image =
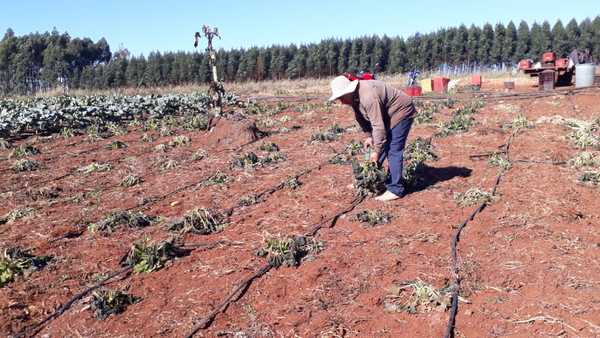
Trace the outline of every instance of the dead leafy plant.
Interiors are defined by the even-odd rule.
[[[108,149],[116,150],[119,149],[127,148],[127,144],[124,143],[124,142],[116,140],[117,141],[113,141],[105,147]]]
[[[256,195],[250,194],[252,195],[248,195],[241,197],[238,204],[241,206],[250,206],[258,203],[259,201],[258,197]]]
[[[91,308],[97,319],[103,320],[112,315],[120,314],[125,311],[127,307],[140,301],[140,298],[130,295],[124,291],[118,290],[101,289],[92,293]]]
[[[372,227],[373,226],[389,223],[392,219],[392,215],[388,213],[384,212],[380,210],[364,210],[357,213],[356,212],[355,219],[364,224]]]
[[[458,206],[463,207],[473,206],[474,205],[484,203],[490,203],[493,201],[493,197],[490,192],[484,191],[478,188],[474,187],[469,189],[463,193],[457,193],[454,195],[454,199]]]
[[[583,183],[595,186],[599,186],[600,184],[600,170],[597,170],[593,171],[587,171],[581,174],[579,178],[579,181]]]
[[[10,142],[4,139],[5,138],[0,138],[0,150],[6,150],[11,148],[11,146]]]
[[[221,213],[205,208],[197,208],[186,213],[182,219],[177,219],[171,222],[167,226],[168,230],[173,231],[177,231],[183,233],[191,233],[195,234],[206,235],[219,232],[223,229],[227,222],[227,217]]]
[[[265,239],[264,246],[256,253],[260,257],[265,257],[270,265],[275,268],[285,265],[291,267],[299,265],[303,258],[310,254],[314,254],[320,252],[323,248],[323,243],[311,237],[299,236],[298,235],[285,237],[277,236]]]
[[[198,149],[192,154],[191,159],[193,161],[199,161],[209,156],[207,151],[202,149]]]
[[[301,187],[302,183],[297,177],[290,177],[292,178],[288,178],[284,183],[284,187],[289,189],[292,190],[299,189],[297,188]]]
[[[354,184],[358,194],[363,195],[377,194],[383,192],[385,189],[385,182],[389,175],[376,163],[368,161],[359,162],[355,160],[352,163],[353,174],[355,183]]]
[[[184,135],[177,135],[179,136],[175,136],[169,143],[169,146],[174,147],[178,147],[186,145],[191,142],[191,139],[188,137]]]
[[[170,261],[175,258],[189,254],[189,250],[182,248],[175,244],[174,239],[153,243],[146,239],[143,240],[135,242],[126,256],[121,259],[121,266],[126,267],[132,267],[134,272],[139,273],[150,273],[161,269]]]
[[[35,213],[35,209],[30,207],[26,207],[22,208],[17,208],[12,210],[5,215],[1,217],[0,218],[0,224],[9,223],[11,223],[15,221],[32,215]]]
[[[143,179],[139,176],[131,174],[130,175],[126,175],[121,181],[120,186],[123,187],[131,187],[139,184],[143,182]]]
[[[265,151],[268,152],[276,152],[280,150],[279,146],[276,144],[272,142],[265,142],[260,145],[259,150]]]
[[[99,222],[90,224],[88,226],[88,230],[92,232],[112,233],[118,226],[126,226],[130,228],[137,228],[146,227],[150,225],[158,219],[158,217],[148,216],[140,212],[122,211],[116,211],[111,213]]]
[[[384,310],[387,312],[406,312],[410,314],[425,313],[435,310],[444,311],[448,309],[451,301],[450,293],[446,288],[438,289],[420,280],[407,281],[396,283],[390,287],[389,292],[384,301]]]
[[[405,164],[403,170],[403,176],[404,184],[409,187],[413,187],[418,186],[421,182],[421,175],[425,167],[425,162],[430,161],[437,161],[438,157],[434,150],[433,146],[431,143],[431,139],[428,140],[420,137],[418,137],[407,145],[405,148]]]
[[[584,151],[579,153],[568,161],[569,165],[574,168],[593,167],[600,167],[600,154],[595,152],[588,152]]]
[[[105,164],[94,162],[86,166],[80,167],[77,171],[84,174],[90,174],[96,172],[106,172],[111,170],[112,168],[111,164],[107,163]]]
[[[15,247],[13,248],[7,248],[2,251],[2,256],[0,256],[0,288],[16,280],[20,276],[24,276],[41,269],[47,265],[47,263],[53,258],[50,256],[35,256],[30,253],[30,251]]]
[[[40,154],[40,150],[32,145],[26,144],[22,144],[11,151],[8,157],[12,159],[13,158],[21,158],[35,155]]]
[[[179,166],[179,162],[173,159],[167,159],[169,160],[160,161],[160,163],[159,165],[161,170],[166,171],[174,169],[178,167]]]
[[[208,178],[207,179],[204,183],[206,185],[216,185],[227,184],[230,180],[230,178],[224,173],[220,171],[217,171],[217,172]]]
[[[34,171],[40,168],[40,165],[38,161],[27,159],[19,159],[12,164],[11,169],[15,172],[23,172]]]
[[[495,152],[488,159],[488,166],[493,167],[498,167],[502,170],[506,170],[510,169],[511,165],[510,160],[509,162],[505,155],[501,153]]]

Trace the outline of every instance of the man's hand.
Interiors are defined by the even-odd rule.
[[[367,137],[363,142],[364,146],[367,148],[372,148],[373,146],[373,138],[371,137]]]
[[[378,152],[372,152],[369,157],[369,161],[372,162],[377,163],[379,159],[380,156]]]

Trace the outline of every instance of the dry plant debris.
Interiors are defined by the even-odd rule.
[[[278,236],[265,239],[264,246],[256,253],[260,257],[265,257],[271,266],[277,268],[284,265],[291,267],[299,265],[303,258],[310,254],[319,253],[323,248],[323,242],[317,240],[311,237],[299,236],[295,235],[286,237]]]
[[[189,250],[186,250],[176,245],[174,240],[169,240],[153,243],[146,239],[133,243],[129,252],[121,261],[121,266],[126,267],[132,267],[134,272],[139,273],[148,273],[162,269],[170,261],[175,258],[183,256],[189,253]]]
[[[410,314],[425,313],[435,310],[444,311],[448,309],[450,305],[450,293],[446,288],[438,289],[420,280],[415,280],[396,283],[390,287],[389,292],[384,301],[384,310],[387,312],[406,312]]]
[[[491,203],[493,200],[493,196],[489,192],[481,190],[475,187],[469,189],[463,193],[457,193],[454,195],[454,199],[458,206],[463,207],[473,206],[474,205],[484,203]]]
[[[114,314],[119,314],[125,311],[127,307],[140,301],[140,298],[130,295],[124,291],[118,290],[101,289],[93,293],[90,307],[97,319],[103,320]]]

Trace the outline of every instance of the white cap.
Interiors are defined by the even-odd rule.
[[[356,89],[359,81],[357,80],[351,81],[344,76],[338,76],[332,80],[330,84],[331,85],[332,95],[329,99],[329,101],[333,101],[339,98],[344,95],[354,92]]]

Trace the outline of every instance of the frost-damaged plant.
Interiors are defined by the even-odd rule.
[[[3,138],[0,138],[0,150],[5,150],[10,149],[11,146],[10,142],[9,142]]]
[[[99,126],[94,124],[95,125],[90,125],[90,126],[86,128],[86,132],[87,138],[89,142],[93,142],[102,138],[100,134],[100,128]]]
[[[124,291],[118,290],[101,289],[101,290],[96,291],[92,294],[91,309],[94,313],[97,319],[103,320],[114,314],[119,314],[125,311],[127,307],[140,301],[140,298],[130,295]]]
[[[273,152],[275,153],[271,153],[264,157],[260,158],[260,164],[263,165],[276,163],[284,161],[287,159],[286,155],[282,153],[278,152]]]
[[[208,117],[205,115],[193,115],[186,118],[183,124],[184,129],[191,131],[196,130],[207,130],[208,128]]]
[[[106,146],[106,148],[114,150],[120,149],[127,148],[127,144],[124,143],[124,142],[116,140],[117,141],[113,141]]]
[[[442,137],[448,136],[454,134],[460,133],[468,131],[475,121],[471,114],[463,110],[459,110],[454,112],[451,119],[447,122],[443,123],[439,126],[439,130],[436,135]]]
[[[143,142],[149,143],[154,141],[154,138],[148,133],[143,133],[140,138],[142,141]]]
[[[35,209],[30,207],[25,207],[23,208],[17,208],[12,210],[5,215],[1,217],[0,218],[0,224],[9,223],[11,223],[22,218],[30,216],[34,214],[35,213]]]
[[[221,231],[227,222],[227,217],[221,213],[205,208],[197,208],[186,213],[182,219],[178,219],[172,222],[167,226],[169,231],[178,231],[182,233],[190,233],[204,235],[215,233]]]
[[[22,276],[41,269],[47,265],[47,263],[53,258],[50,256],[35,256],[30,253],[30,251],[16,247],[14,248],[10,248],[4,249],[0,258],[0,287],[2,287],[9,283],[13,282],[18,276]]]
[[[96,172],[106,172],[111,170],[112,168],[111,164],[108,163],[104,164],[94,162],[86,166],[80,167],[77,171],[84,174],[88,174]]]
[[[127,134],[127,130],[116,123],[112,122],[110,122],[106,124],[106,129],[114,136],[122,136],[126,134]]]
[[[152,243],[145,239],[133,244],[129,252],[121,261],[121,266],[126,267],[132,267],[134,272],[139,273],[148,273],[162,269],[166,264],[168,262],[177,257],[183,256],[189,253],[189,250],[184,249],[176,245],[173,239],[156,243]]]
[[[346,130],[337,124],[334,124],[334,125],[324,132],[320,132],[316,133],[311,136],[311,142],[328,142],[333,141],[339,138],[340,135]]]
[[[284,187],[293,190],[298,189],[302,184],[302,182],[296,177],[290,177],[292,178],[288,178],[284,183]]]
[[[192,154],[191,159],[193,161],[199,161],[209,156],[207,151],[202,149],[198,149]]]
[[[581,182],[595,186],[596,186],[600,185],[600,170],[595,170],[597,171],[587,171],[581,174],[582,175],[578,178]]]
[[[174,168],[178,167],[179,163],[177,161],[173,159],[168,159],[170,160],[162,161],[160,162],[160,166],[161,170],[165,171],[174,169]]]
[[[513,130],[514,132],[518,132],[524,129],[529,129],[534,127],[534,123],[528,120],[526,116],[521,113],[519,113],[509,124],[505,125],[505,128],[509,128]]]
[[[423,102],[417,105],[417,112],[414,117],[415,124],[422,124],[429,123],[433,121],[433,115],[437,113],[441,107],[436,103]]]
[[[510,169],[511,165],[510,161],[502,153],[494,152],[488,159],[488,166],[493,167],[498,167],[502,170],[506,170]]]
[[[579,121],[579,123],[571,123],[567,125],[575,130],[566,136],[574,146],[580,149],[600,149],[600,118],[591,122],[583,121]]]
[[[36,155],[40,153],[39,149],[31,145],[26,144],[28,145],[23,144],[12,150],[10,154],[9,153],[9,158],[21,158]]]
[[[121,179],[120,186],[125,187],[131,187],[139,184],[143,182],[143,179],[139,176],[131,174],[130,175],[126,175],[122,180]]]
[[[280,150],[279,146],[276,144],[272,142],[266,142],[262,144],[261,144],[259,148],[259,150],[265,151],[268,152],[276,152]]]
[[[210,177],[205,181],[205,185],[216,185],[225,184],[229,182],[230,178],[224,173],[218,170],[215,174]]]
[[[273,267],[277,268],[284,265],[291,267],[299,265],[303,258],[310,254],[314,254],[323,250],[323,242],[317,240],[311,237],[299,236],[291,236],[285,237],[277,236],[275,237],[265,239],[263,248],[257,252],[257,256],[266,258],[269,264]]]
[[[584,152],[579,153],[568,161],[568,164],[572,167],[576,168],[591,167],[600,167],[600,154],[593,152]]]
[[[364,152],[364,147],[362,143],[352,140],[345,148],[344,152],[334,155],[329,161],[329,163],[334,164],[346,164],[351,163],[354,157],[355,156]]]
[[[360,163],[355,160],[352,163],[352,167],[354,176],[355,184],[354,184],[358,194],[362,195],[377,194],[385,190],[385,182],[387,179],[388,175],[377,163],[366,161]]]
[[[162,143],[160,144],[159,144],[154,147],[154,151],[157,152],[167,152],[169,148],[168,144]]]
[[[472,206],[477,204],[486,203],[490,204],[493,200],[493,197],[490,192],[487,192],[474,187],[469,189],[463,193],[457,193],[454,195],[454,199],[458,206],[465,207]]]
[[[384,310],[387,312],[406,312],[411,314],[422,313],[426,313],[435,310],[445,311],[449,308],[451,301],[451,295],[448,288],[438,289],[420,280],[402,282],[395,284],[391,287],[387,296],[384,302]]]
[[[74,137],[76,134],[75,130],[72,128],[66,127],[62,129],[60,133],[63,138],[66,139]]]
[[[130,228],[139,228],[148,226],[159,219],[158,217],[148,216],[140,212],[121,211],[117,211],[111,213],[99,222],[90,224],[88,226],[88,230],[94,233],[96,232],[111,233],[119,226],[127,226]]]
[[[11,169],[16,172],[20,172],[31,171],[37,170],[40,166],[40,165],[37,161],[28,159],[21,159],[16,161],[12,164]]]
[[[253,152],[248,153],[241,156],[234,157],[232,164],[234,167],[245,168],[251,168],[260,164],[260,160],[258,156]]]
[[[191,142],[191,139],[188,137],[184,135],[177,135],[179,136],[175,136],[169,143],[169,146],[174,147],[178,147],[183,146]]]
[[[355,214],[355,219],[360,222],[367,225],[372,226],[389,223],[392,219],[392,215],[388,213],[384,212],[380,210],[364,210],[359,212]]]
[[[248,195],[241,197],[238,204],[241,206],[250,206],[258,203],[259,201],[258,197],[255,195],[252,194]]]

